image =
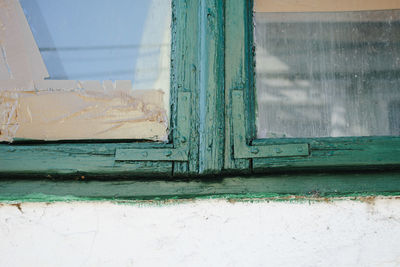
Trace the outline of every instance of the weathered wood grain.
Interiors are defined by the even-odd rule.
[[[199,132],[200,136],[199,159],[199,174],[219,173],[223,169],[224,151],[224,55],[224,22],[223,1],[213,0],[200,0],[200,32],[201,34],[199,51],[201,60],[199,102],[199,114],[200,119]]]
[[[151,162],[139,161],[115,162],[115,151],[119,148],[143,148],[147,149],[153,147],[154,149],[167,146],[159,143],[123,143],[95,144],[76,143],[72,144],[55,144],[13,145],[0,145],[0,174],[3,175],[23,174],[28,175],[33,174],[45,176],[48,175],[69,175],[73,174],[92,175],[120,176],[121,175],[133,177],[137,175],[145,174],[148,176],[156,176],[161,174],[169,176],[172,174],[172,162]]]
[[[234,159],[233,137],[232,100],[232,91],[237,89],[242,90],[247,92],[250,85],[248,62],[247,58],[248,56],[249,37],[248,22],[249,17],[248,12],[248,7],[252,1],[233,0],[226,1],[225,14],[225,46],[225,141],[224,164],[225,171],[233,171],[250,172],[250,160],[244,159]]]
[[[183,1],[173,0],[173,7],[172,32],[172,47],[171,76],[171,88],[173,88],[173,92],[171,100],[172,116],[171,120],[173,124],[173,142],[179,142],[179,132],[175,130],[180,125],[176,125],[178,105],[177,98],[178,92],[191,92],[190,99],[190,109],[191,113],[186,115],[190,123],[189,136],[187,143],[189,153],[187,162],[174,162],[173,172],[175,176],[194,174],[198,172],[198,164],[199,136],[198,132],[199,116],[198,112],[199,106],[199,90],[198,86],[199,80],[199,73],[200,69],[198,48],[200,39],[198,19],[197,18],[199,10],[199,2],[194,0]]]
[[[151,180],[145,181],[67,181],[33,180],[12,180],[4,179],[0,180],[0,201],[45,201],[92,200],[160,199],[195,198],[201,197],[242,198],[252,198],[275,197],[291,195],[297,195],[315,197],[344,196],[371,195],[398,195],[400,191],[400,172],[370,172],[366,173],[315,174],[309,173],[285,175],[254,176],[244,177],[229,177],[218,179],[213,179],[182,181]],[[295,200],[289,196],[288,200]]]

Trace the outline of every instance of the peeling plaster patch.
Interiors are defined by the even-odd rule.
[[[15,206],[22,214],[23,212],[23,211],[21,207],[22,204],[21,203],[18,203],[14,204],[10,204],[11,206]]]
[[[74,81],[69,81],[62,86],[60,90],[54,90],[51,85],[60,83],[52,81],[45,86],[45,80],[41,83],[45,90],[17,91],[0,91],[0,141],[11,141],[16,138],[39,140],[107,139],[145,139],[161,141],[167,141],[168,123],[163,101],[163,92],[159,90],[120,90],[118,86],[114,86],[114,90],[105,90],[99,82],[93,83],[85,82],[81,84],[91,89],[81,89],[74,86]]]

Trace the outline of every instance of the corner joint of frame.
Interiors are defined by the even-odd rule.
[[[178,100],[177,120],[176,133],[173,140],[174,144],[174,148],[153,148],[141,149],[137,148],[127,149],[117,149],[115,155],[115,161],[188,161],[190,130],[190,124],[191,120],[190,116],[191,112],[191,107],[190,103],[191,97],[191,92],[178,92]]]
[[[278,157],[301,156],[309,156],[310,152],[309,150],[309,146],[307,143],[295,144],[280,144],[262,145],[256,146],[247,144],[246,140],[245,121],[245,114],[244,101],[243,90],[232,90],[233,119],[233,123],[234,155],[235,158],[255,158]]]

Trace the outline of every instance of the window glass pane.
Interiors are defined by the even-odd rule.
[[[400,2],[388,0],[376,1],[330,1],[311,0],[295,1],[255,0],[255,25],[254,34],[256,49],[256,82],[258,138],[289,137],[319,137],[400,135]]]
[[[171,15],[171,0],[165,0],[39,0],[0,0],[1,7],[0,16],[1,25],[0,34],[1,53],[0,58],[0,141],[18,138],[53,140],[68,139],[136,139],[167,140],[168,130],[170,77]]]

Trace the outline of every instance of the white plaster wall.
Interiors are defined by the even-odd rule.
[[[120,204],[104,202],[44,203],[26,203],[19,206],[6,204],[0,205],[0,266],[203,266],[394,266],[400,266],[400,199],[390,198],[379,198],[372,201],[365,202],[350,200],[327,202],[294,202],[264,201],[254,203],[248,202],[231,202],[223,200],[201,200],[168,204]]]

